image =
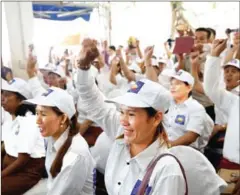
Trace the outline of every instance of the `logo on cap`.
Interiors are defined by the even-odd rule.
[[[54,91],[55,90],[49,89],[48,88],[47,92],[46,92],[41,95],[46,97]]]
[[[233,59],[229,62],[232,63],[238,63],[238,60],[237,59]]]
[[[176,74],[176,75],[181,76],[181,75],[183,72],[182,71],[178,71]]]
[[[139,81],[133,84],[132,85],[130,89],[129,88],[128,92],[135,93],[137,94],[143,86],[145,83],[141,81]]]

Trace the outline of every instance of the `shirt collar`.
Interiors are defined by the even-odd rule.
[[[235,88],[231,90],[231,92],[237,95],[240,95],[240,86],[239,86],[235,87]]]
[[[173,99],[172,98],[172,103],[175,105],[179,106],[182,105],[189,106],[189,105],[193,98],[192,97],[191,95],[189,98],[182,103],[180,104],[176,104],[175,100]]]
[[[115,140],[117,144],[124,145],[125,145],[128,151],[127,152],[127,161],[135,160],[139,166],[142,171],[146,170],[147,166],[148,166],[152,159],[158,156],[163,153],[165,153],[168,149],[167,145],[160,143],[159,139],[158,139],[155,141],[144,150],[140,153],[131,159],[130,154],[129,148],[127,144],[125,143],[124,139],[121,134],[116,140]]]
[[[53,147],[57,152],[60,148],[64,143],[67,139],[68,137],[69,132],[69,128],[67,129],[66,129],[56,141],[53,145]]]
[[[155,158],[161,154],[166,152],[168,148],[167,147],[166,145],[162,145],[161,147],[161,142],[160,144],[159,139],[158,139],[154,142],[148,147],[143,151],[133,158],[137,163],[142,171],[146,170],[147,167],[153,158],[155,159]]]

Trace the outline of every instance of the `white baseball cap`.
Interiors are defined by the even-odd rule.
[[[233,59],[227,63],[222,66],[224,67],[229,66],[233,66],[239,69],[240,69],[240,61],[237,59]]]
[[[181,81],[186,82],[190,85],[193,86],[194,84],[194,79],[191,74],[183,70],[180,70],[174,74],[171,75],[171,77]]]
[[[64,78],[66,76],[62,67],[60,66],[53,68],[49,71],[49,73],[53,73],[56,74],[62,78]]]
[[[127,90],[129,91],[123,95],[106,101],[107,102],[111,103],[115,103],[128,106],[130,107],[143,108],[151,107],[158,111],[160,111],[164,113],[169,109],[171,97],[170,92],[163,87],[159,84],[155,82],[151,81],[147,79],[143,79],[139,81],[138,81],[133,84],[132,85],[131,89]]]
[[[152,58],[151,59],[151,64],[152,66],[156,66],[159,67],[157,60],[158,59]]]
[[[51,87],[44,93],[40,96],[37,96],[36,98],[23,101],[27,104],[32,104],[51,107],[56,107],[61,111],[67,115],[70,120],[74,115],[76,112],[73,97],[64,90],[60,88],[55,87]]]
[[[142,73],[141,69],[140,68],[137,64],[133,62],[128,68],[129,68],[129,70],[135,71],[137,73]]]
[[[45,66],[39,66],[39,70],[43,70],[48,71],[52,70],[52,66],[48,64],[43,65]]]
[[[32,98],[31,91],[27,83],[27,82],[20,78],[15,78],[9,82],[3,82],[2,85],[2,90],[18,93],[25,97],[27,99]]]

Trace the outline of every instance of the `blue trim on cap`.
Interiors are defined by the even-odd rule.
[[[137,94],[141,89],[145,83],[141,81],[137,81],[136,83],[132,84],[131,88],[127,91],[131,93],[136,93]]]
[[[53,89],[48,89],[47,92],[46,92],[41,95],[46,97],[54,91]]]

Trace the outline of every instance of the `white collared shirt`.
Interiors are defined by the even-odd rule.
[[[99,90],[94,84],[93,79],[88,75],[88,71],[79,70],[78,75],[78,87],[80,95],[82,98],[82,109],[85,109],[89,113],[89,117],[100,125],[110,139],[114,142],[111,148],[106,167],[105,180],[106,187],[109,195],[128,195],[135,194],[139,188],[147,167],[151,160],[158,155],[164,152],[167,152],[167,148],[159,145],[159,140],[157,140],[142,152],[131,159],[128,146],[123,139],[115,139],[118,135],[122,134],[122,128],[120,125],[120,118],[119,112],[103,101],[105,100],[99,94]],[[156,195],[162,194],[163,195],[185,195],[185,182],[180,168],[176,161],[171,157],[165,157],[160,160],[154,170],[147,188],[147,194]]]
[[[189,97],[186,101],[181,104],[176,104],[174,100],[171,101],[171,104],[167,114],[165,114],[164,119],[164,126],[169,138],[169,140],[174,141],[189,131],[193,132],[198,134],[199,136],[196,141],[189,145],[191,146],[202,151],[203,151],[203,149],[207,144],[210,136],[213,129],[213,122],[207,114],[203,106],[191,97]]]
[[[102,132],[98,137],[95,143],[95,145],[90,148],[91,153],[96,162],[96,166],[99,172],[101,172],[103,174],[105,173],[105,169],[106,167],[107,161],[110,151],[112,147],[113,141],[109,139],[105,132]]]
[[[24,117],[19,116],[17,117],[13,120],[8,120],[2,127],[2,140],[4,141],[5,149],[6,153],[9,155],[17,158],[19,153],[25,153],[29,154],[31,158],[40,158],[45,157],[45,153],[44,140],[40,133],[39,129],[36,124],[36,117],[33,115],[29,115]]]
[[[230,161],[235,163],[240,164],[240,142],[239,119],[239,99],[240,97],[222,88],[220,84],[221,66],[221,58],[217,57],[209,56],[206,62],[204,76],[204,92],[208,95],[218,108],[222,110],[226,114],[228,126],[227,127],[224,144],[223,151],[223,156]]]
[[[67,139],[69,130],[66,130],[58,139],[57,141],[54,141],[52,137],[47,138],[47,149],[46,160],[45,164],[48,175],[48,185],[47,183],[48,191],[48,195],[95,195],[95,183],[96,175],[95,162],[91,155],[87,144],[83,137],[79,133],[73,137],[72,143],[70,147],[63,158],[63,162],[61,170],[59,174],[54,178],[52,178],[50,171],[51,166],[59,150],[66,140]]]
[[[222,125],[228,124],[227,123],[227,115],[224,111],[220,109],[216,106],[214,107],[215,111],[215,124]],[[239,90],[239,88],[240,86],[235,87],[232,91],[231,89],[231,93],[235,94],[236,95],[240,95]]]
[[[1,107],[1,117],[2,115],[1,125],[2,125],[7,121],[12,120],[12,118],[10,114],[6,111],[5,111],[3,107]]]

